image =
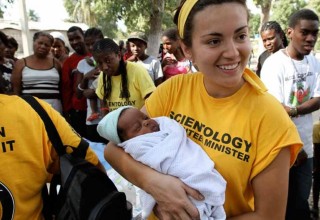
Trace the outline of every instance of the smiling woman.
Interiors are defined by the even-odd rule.
[[[284,219],[288,186],[289,167],[293,164],[298,153],[302,146],[298,133],[294,125],[279,103],[272,95],[268,94],[264,85],[255,73],[246,68],[251,49],[248,26],[248,13],[245,0],[182,0],[176,12],[175,21],[178,27],[182,49],[187,58],[193,61],[199,69],[198,73],[177,75],[164,82],[146,99],[144,111],[151,117],[169,116],[179,118],[179,122],[187,131],[187,135],[205,151],[216,165],[216,169],[225,179],[227,183],[224,208],[228,219],[232,220],[241,219],[251,220],[260,219]],[[135,161],[113,143],[109,143],[105,150],[105,159],[124,177],[153,196],[156,201],[155,215],[161,219],[204,219],[199,216],[200,210],[195,207],[188,198],[192,197],[197,200],[201,200],[200,192],[169,175],[164,175]],[[199,158],[195,155],[181,159],[194,162]],[[198,162],[199,170],[206,166],[202,162]],[[273,126],[276,120],[278,126]]]

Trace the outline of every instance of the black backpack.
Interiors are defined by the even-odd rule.
[[[60,158],[60,175],[54,175],[50,183],[50,190],[45,186],[43,190],[43,204],[44,202],[43,213],[46,220],[98,220],[102,219],[115,220],[128,220],[132,218],[132,205],[127,201],[124,193],[118,191],[114,184],[104,172],[89,162],[84,159],[89,144],[82,139],[78,147],[74,150],[72,154],[67,154],[57,131],[53,123],[47,113],[39,103],[31,96],[22,96],[22,98],[30,104],[40,116],[44,122],[49,137]],[[57,187],[61,188],[57,193]]]

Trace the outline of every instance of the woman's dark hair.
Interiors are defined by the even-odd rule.
[[[41,31],[37,32],[36,32],[33,37],[33,42],[35,42],[39,37],[44,36],[48,38],[50,40],[51,44],[52,45],[54,41],[54,40],[53,36],[48,33]]]
[[[1,31],[0,32],[0,39],[2,43],[6,46],[8,45],[8,36]]]
[[[10,44],[13,48],[18,49],[18,45],[19,47],[18,43],[15,38],[14,38],[10,36],[8,38],[8,46],[10,46]]]
[[[120,54],[120,50],[119,46],[111,39],[109,38],[105,38],[101,40],[100,40],[93,45],[93,56],[97,55],[101,53],[113,53],[118,55]],[[121,56],[119,64],[119,68],[118,71],[120,73],[121,77],[121,84],[122,86],[120,96],[122,98],[129,99],[130,95],[128,87],[127,71],[125,62]],[[104,96],[103,101],[106,105],[106,101],[110,96],[112,90],[111,81],[111,76],[106,75],[108,74],[103,73],[103,88],[102,86]]]
[[[261,35],[262,33],[263,32],[269,30],[273,30],[278,34],[280,35],[282,42],[284,47],[287,47],[288,45],[288,43],[285,33],[278,22],[274,21],[267,21],[269,22],[265,22],[262,26],[260,32]]]
[[[166,30],[165,30],[162,35],[163,38],[164,36],[169,38],[171,40],[175,41],[179,40],[179,34],[177,28],[170,28]]]
[[[196,13],[203,10],[204,9],[208,6],[211,5],[217,5],[225,3],[238,3],[242,5],[246,8],[247,8],[246,4],[246,0],[199,0],[193,7],[190,12],[185,23],[183,33],[184,38],[180,40],[182,40],[186,46],[191,47],[192,45],[192,39],[193,23],[193,19]],[[174,16],[174,22],[177,26],[178,24],[178,18],[182,7],[186,1],[187,0],[181,0],[180,4],[177,9]],[[247,16],[249,20],[249,13],[247,10]]]
[[[311,20],[318,21],[319,23],[319,18],[315,12],[309,9],[302,9],[300,10],[295,12],[289,17],[289,21],[288,26],[292,28],[293,28],[297,25],[300,20]]]

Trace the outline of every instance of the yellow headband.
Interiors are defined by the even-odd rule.
[[[186,1],[183,5],[180,11],[178,19],[178,27],[180,38],[182,39],[184,38],[183,33],[184,35],[184,27],[188,16],[191,10],[198,0],[186,0]]]

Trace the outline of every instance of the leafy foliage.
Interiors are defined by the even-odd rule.
[[[320,18],[320,7],[319,0],[309,0],[307,7],[311,9],[315,10],[315,11]],[[318,51],[320,51],[320,38],[319,36],[317,41],[316,48],[314,48]]]
[[[288,19],[292,13],[305,7],[306,6],[306,2],[303,0],[278,0],[274,2],[272,9],[273,13],[271,17],[271,20],[274,20],[278,22],[285,31],[287,29],[287,25]]]
[[[249,30],[250,28],[250,37],[253,37],[256,36],[254,35],[259,33],[260,21],[260,14],[254,14],[250,13]]]
[[[36,10],[29,10],[28,13],[28,17],[30,21],[33,21],[38,22],[40,18],[39,18],[38,14],[34,11]]]
[[[1,2],[0,0],[0,18],[3,18],[4,12],[7,8],[7,4],[11,4],[15,1],[13,0],[6,0],[3,2],[4,1]]]
[[[95,25],[101,28],[105,34],[109,37],[114,37],[118,35],[124,35],[117,27],[117,21],[120,20],[124,21],[125,24],[129,33],[135,31],[143,31],[149,34],[150,28],[150,24],[151,10],[154,5],[152,0],[147,0],[139,1],[135,0],[64,0],[64,5],[67,11],[71,17],[71,21],[79,22],[83,22],[91,26],[84,18],[83,16],[71,16],[88,13],[89,9],[95,19]],[[174,10],[177,6],[178,2],[177,0],[161,0],[165,2],[164,12],[163,15],[162,28],[165,29],[174,25],[172,19]],[[82,2],[87,2],[84,4],[82,4],[83,7],[78,6]],[[77,14],[74,12],[78,10]]]

